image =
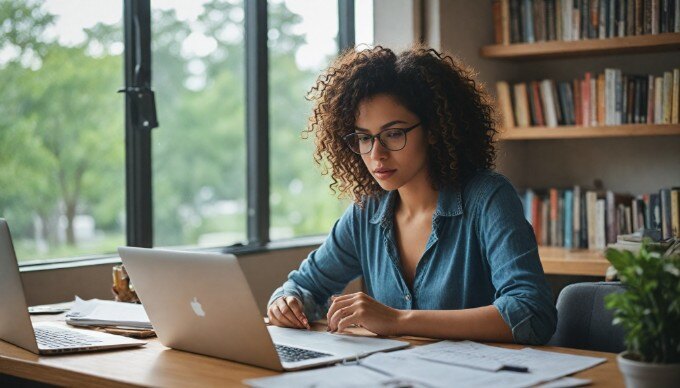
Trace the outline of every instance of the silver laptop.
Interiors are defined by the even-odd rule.
[[[235,256],[227,254],[169,251],[151,249],[120,247],[119,251],[121,258],[162,344],[168,347],[240,362],[276,370],[294,370],[361,357],[375,352],[398,349],[410,346],[407,342],[371,337],[354,336],[268,326],[264,322],[248,283]]]
[[[0,218],[0,339],[18,346],[37,354],[45,355],[119,348],[138,347],[146,342],[128,338],[94,331],[68,328],[60,324],[47,322],[32,324],[29,315],[22,283],[9,229],[6,221]]]

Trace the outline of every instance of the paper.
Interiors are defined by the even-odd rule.
[[[432,361],[485,370],[496,371],[507,365],[512,366],[526,367],[531,375],[540,376],[544,382],[575,373],[592,367],[606,361],[604,358],[581,356],[544,351],[527,348],[516,350],[503,348],[481,344],[470,341],[442,341],[437,343],[418,347],[408,350],[412,355]]]
[[[540,383],[544,378],[527,373],[504,372],[506,371],[493,372],[465,367],[434,362],[417,357],[409,350],[376,354],[361,360],[360,364],[375,370],[397,378],[421,382],[427,385],[435,387],[449,387],[453,386],[460,387],[526,387]]]
[[[131,328],[138,329],[152,329],[152,326],[146,313],[142,305],[138,304],[126,303],[93,299],[86,301],[77,296],[73,306],[66,316],[66,323],[76,326],[110,326]]]
[[[564,377],[550,382],[539,385],[537,388],[566,388],[583,386],[591,384],[593,380],[577,378],[569,377]]]
[[[297,387],[404,387],[403,382],[386,375],[358,365],[341,365],[314,370],[297,372],[291,372],[275,376],[255,379],[244,380],[243,383],[252,387],[282,388]],[[412,387],[425,387],[421,384],[413,383]]]

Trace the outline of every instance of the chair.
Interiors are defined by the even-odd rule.
[[[557,302],[558,321],[556,331],[548,345],[598,351],[618,353],[625,349],[624,340],[624,331],[621,326],[612,324],[613,312],[605,308],[604,297],[611,293],[624,291],[625,287],[619,282],[596,282],[594,283],[582,283],[572,284],[564,288],[559,295]]]

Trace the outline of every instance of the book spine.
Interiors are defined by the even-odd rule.
[[[562,10],[563,12],[562,3],[567,2],[572,0],[554,0],[554,15],[553,15],[555,22],[555,40],[563,40],[563,30],[565,27],[563,24]]]
[[[542,202],[541,217],[541,222],[542,226],[541,231],[541,237],[542,245],[546,246],[550,246],[550,238],[549,240],[550,232],[550,219],[549,215],[550,211],[550,203],[549,198],[545,198]]]
[[[671,204],[671,200],[670,189],[661,189],[659,193],[660,200],[661,206],[661,222],[662,238],[667,239],[672,237],[672,227]]]
[[[532,8],[534,32],[534,37],[536,42],[546,41],[545,27],[546,23],[545,10],[547,0],[532,0]]]
[[[616,27],[616,37],[622,37],[626,36],[626,10],[627,8],[625,0],[617,1]]]
[[[513,114],[512,103],[510,95],[510,91],[508,83],[504,81],[500,81],[496,83],[498,98],[498,102],[502,116],[503,124],[505,130],[515,127]]]
[[[607,228],[606,241],[608,243],[612,243],[616,242],[617,230],[616,207],[615,198],[615,194],[609,189],[606,193],[606,224]]]
[[[562,22],[562,41],[572,41],[574,37],[572,33],[573,25],[572,21],[573,19],[573,0],[561,0],[561,12],[560,14]]]
[[[605,94],[604,98],[605,102],[605,125],[614,125],[615,109],[615,105],[616,101],[615,96],[615,80],[614,69],[607,68],[605,71]]]
[[[641,93],[640,102],[640,123],[647,123],[648,97],[648,76],[640,76],[640,95]]]
[[[608,19],[607,15],[607,11],[609,0],[600,0],[598,14],[599,18],[598,23],[598,35],[599,39],[605,39],[607,36],[607,23]]]
[[[511,34],[510,27],[511,23],[510,10],[510,0],[500,0],[501,16],[501,43],[504,45],[509,45],[511,42]]]
[[[663,123],[663,77],[655,77],[654,87],[655,91],[654,96],[654,123],[659,124]]]
[[[580,243],[581,225],[581,193],[580,186],[576,185],[578,186],[574,186],[573,193],[573,205],[572,228],[573,248],[578,248],[582,247]]]
[[[597,193],[588,191],[586,194],[587,220],[588,244],[587,242],[588,249],[595,249],[596,245],[596,215]]]
[[[532,99],[533,106],[535,110],[535,125],[540,126],[545,126],[545,118],[544,109],[542,106],[542,98],[540,90],[539,82],[534,80],[531,84],[532,95]]]
[[[671,191],[671,196],[670,200],[671,204],[671,233],[672,237],[676,238],[680,238],[680,188],[673,188]]]
[[[644,27],[644,9],[642,0],[634,0],[635,6],[635,35],[642,35]]]
[[[577,78],[573,82],[574,98],[575,122],[576,125],[583,125],[583,117],[582,119],[583,111],[582,103],[581,84],[581,80]]]
[[[639,201],[636,197],[636,199],[634,199],[631,205],[632,207],[632,211],[633,215],[632,222],[633,231],[637,231],[640,227],[638,216],[639,212]]]
[[[669,5],[671,0],[660,0],[661,4],[660,11],[660,32],[662,33],[670,32],[668,23],[669,21],[669,14],[670,10]]]
[[[558,214],[559,210],[558,205],[558,190],[553,188],[549,190],[550,204],[550,240],[552,246],[558,246],[558,224],[559,226],[558,218]]]
[[[680,0],[674,0],[674,14],[673,19],[674,21],[673,26],[674,24],[673,32],[680,32]]]
[[[580,5],[580,33],[581,39],[589,39],[590,37],[589,31],[590,21],[590,0],[581,0]]]
[[[590,125],[594,127],[598,125],[598,112],[597,108],[599,97],[597,83],[597,76],[590,78],[590,121],[591,119]]]
[[[607,37],[612,38],[616,36],[616,7],[619,2],[618,0],[609,0],[607,15],[608,15],[607,24]]]
[[[627,101],[626,123],[634,123],[635,96],[635,76],[629,76],[628,79],[627,92],[626,90]]]
[[[510,29],[510,43],[520,43],[522,40],[522,34],[520,10],[520,0],[509,0]]]
[[[574,0],[572,10],[572,19],[571,17],[572,22],[571,33],[572,40],[578,40],[582,39],[581,30],[581,7],[580,9],[581,0]]]
[[[643,34],[651,34],[652,14],[651,9],[652,5],[651,0],[645,0],[643,3],[643,22],[644,20],[643,29]]]
[[[655,77],[652,75],[648,75],[647,82],[648,89],[647,90],[647,118],[646,123],[653,124],[655,119],[654,114],[655,116],[654,108],[655,104]]]
[[[604,249],[606,246],[606,240],[605,217],[605,213],[606,205],[604,199],[598,199],[596,202],[596,209],[595,207],[596,215],[596,224],[595,241],[595,245],[596,249]]]
[[[641,98],[642,100],[641,89],[642,89],[640,79],[639,77],[634,77],[634,98],[633,105],[634,103],[633,116],[633,123],[641,123]]]
[[[532,0],[523,0],[523,7],[522,22],[524,29],[524,42],[529,43],[535,43],[534,30],[534,16],[532,10]]]
[[[501,4],[500,0],[492,0],[492,15],[494,34],[494,44],[502,44],[503,38],[502,33],[503,35],[502,24],[502,17]]]
[[[605,80],[604,73],[600,73],[597,78],[597,125],[605,125]]]
[[[556,40],[556,28],[555,5],[555,0],[545,0],[544,17],[545,15],[545,25],[544,23],[545,30],[544,32],[546,40],[551,41]]]
[[[663,119],[662,124],[670,124],[671,122],[672,106],[671,108],[672,98],[672,87],[673,77],[671,72],[664,72],[663,85]]]
[[[572,238],[573,234],[573,194],[572,190],[565,190],[564,195],[564,221],[563,225],[564,237],[564,247],[568,249],[573,248],[573,242]]]
[[[588,34],[589,38],[594,39],[598,38],[599,32],[599,8],[600,0],[590,0],[590,4],[589,15],[590,15],[589,22],[589,29]]]
[[[626,36],[635,36],[635,0],[627,0],[626,19]]]
[[[650,222],[650,229],[662,230],[662,221],[661,204],[660,197],[658,193],[653,193],[649,195]]]
[[[582,115],[583,121],[582,125],[587,127],[591,125],[591,107],[590,109],[591,91],[590,87],[591,85],[591,73],[587,72],[581,84],[582,102]]]
[[[553,99],[553,104],[555,112],[556,120],[558,124],[559,125],[564,123],[563,113],[559,103],[557,88],[555,84],[554,80],[550,79],[549,81],[550,89]]]
[[[651,0],[651,34],[659,34],[659,11],[660,7],[659,0]]]
[[[565,83],[565,96],[567,104],[568,116],[568,121],[565,123],[568,125],[576,125],[575,111],[574,100],[574,96],[571,83]]]
[[[671,103],[671,124],[679,124],[680,94],[680,67],[673,70],[672,92]]]
[[[615,80],[614,81],[614,97],[615,101],[614,104],[615,108],[614,117],[614,124],[619,126],[622,122],[623,102],[622,74],[622,72],[620,69],[616,69],[614,73]]]
[[[580,224],[579,247],[582,248],[588,248],[589,238],[588,224],[588,220],[587,203],[586,194],[582,192],[580,202],[581,203],[579,220]]]
[[[540,88],[542,100],[544,105],[543,106],[545,113],[546,125],[549,127],[557,127],[557,120],[555,111],[555,107],[552,94],[550,81],[546,79],[546,80],[541,81]]]

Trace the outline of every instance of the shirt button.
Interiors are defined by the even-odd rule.
[[[411,299],[411,295],[407,294],[405,296],[405,300],[410,301]]]

